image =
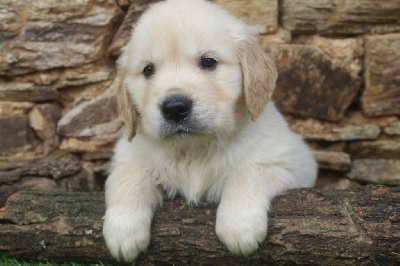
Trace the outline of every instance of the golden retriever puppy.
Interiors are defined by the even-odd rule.
[[[142,16],[134,27],[131,37],[118,62],[121,72],[119,94],[120,112],[126,125],[126,135],[117,142],[112,163],[112,171],[106,182],[106,211],[103,231],[107,246],[114,258],[132,261],[149,246],[151,221],[157,206],[161,204],[164,192],[170,197],[180,194],[190,203],[195,204],[204,199],[210,202],[219,202],[216,220],[216,234],[232,253],[247,255],[255,251],[267,235],[267,213],[274,197],[291,188],[313,186],[317,173],[317,165],[309,149],[300,137],[289,129],[284,119],[270,100],[274,89],[277,76],[275,65],[258,44],[258,35],[254,29],[216,5],[204,0],[167,0],[152,5]]]

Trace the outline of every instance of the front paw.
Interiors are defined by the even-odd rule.
[[[218,237],[227,247],[232,253],[246,256],[252,253],[258,249],[258,245],[264,241],[267,233],[267,217],[266,213],[253,213],[246,211],[239,212],[237,211],[232,212],[221,210],[219,209],[217,214],[216,229],[216,233]]]
[[[108,248],[113,257],[119,261],[124,260],[127,262],[131,262],[137,257],[139,253],[146,250],[150,242],[150,218],[138,215],[124,214],[115,210],[109,209],[106,213],[104,220],[103,230],[103,234]]]

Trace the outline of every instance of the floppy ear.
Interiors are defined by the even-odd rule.
[[[242,46],[240,52],[240,58],[243,77],[243,86],[245,101],[248,110],[253,121],[259,117],[267,103],[269,102],[273,93],[278,75],[274,62],[267,55],[263,50],[255,36],[251,36],[254,38],[247,39]]]
[[[124,81],[126,75],[123,69],[122,72],[117,78],[119,79],[117,86],[118,86],[117,91],[118,111],[124,122],[126,127],[126,132],[128,141],[131,142],[133,138],[136,134],[137,124],[137,112],[134,107],[130,93],[126,86]]]

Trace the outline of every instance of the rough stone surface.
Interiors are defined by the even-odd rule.
[[[0,29],[2,33],[0,37],[0,75],[17,75],[31,72],[37,70],[44,70],[59,67],[72,67],[95,61],[101,58],[112,35],[117,22],[122,19],[122,13],[113,0],[88,0],[84,1],[76,0],[67,1],[45,0],[41,1],[7,0],[0,5],[0,17],[2,22]]]
[[[30,125],[35,131],[38,136],[43,140],[44,144],[44,153],[48,154],[52,151],[58,148],[59,144],[59,137],[57,134],[56,129],[57,123],[60,118],[61,114],[61,110],[59,105],[55,104],[41,104],[34,107],[29,114]]]
[[[269,44],[286,44],[290,43],[292,39],[291,32],[282,28],[278,28],[278,30],[274,33],[269,34],[265,35],[260,35],[261,42],[262,46],[265,46]]]
[[[313,133],[305,135],[306,138],[312,140],[336,141],[349,141],[360,140],[377,139],[381,131],[379,127],[373,124],[366,125],[350,125],[343,127],[334,128],[328,133]]]
[[[63,140],[60,146],[60,150],[67,152],[76,153],[97,152],[103,149],[109,149],[113,147],[114,146],[114,142],[109,140],[82,140],[74,138],[68,138]]]
[[[110,139],[114,140],[121,136],[121,132],[123,124],[118,114],[116,98],[114,95],[105,94],[98,98],[88,102],[79,105],[61,119],[58,124],[58,133],[63,136],[70,137],[90,137],[93,139]]]
[[[281,0],[282,23],[285,28],[296,34],[313,34],[317,33],[321,35],[351,35],[380,32],[382,33],[399,31],[400,27],[400,1],[396,0],[387,1],[365,0],[327,0],[323,1],[309,0]]]
[[[59,180],[65,177],[71,176],[77,174],[81,170],[81,166],[79,160],[75,157],[66,153],[58,152],[46,157],[40,158],[33,160],[26,165],[24,165],[21,169],[17,169],[18,174],[21,176],[40,176],[49,177],[55,180]]]
[[[37,86],[51,86],[57,89],[62,89],[74,86],[79,86],[91,84],[111,79],[115,68],[107,58],[93,63],[86,64],[71,68],[61,68],[51,69],[43,71],[30,73],[25,75],[13,76],[12,79],[15,83],[33,83]]]
[[[31,127],[35,130],[37,134],[40,138],[45,139],[49,136],[53,135],[55,132],[55,126],[60,118],[60,107],[55,104],[41,104],[35,106],[29,114],[30,122]]]
[[[341,189],[339,190],[346,189],[355,189],[361,187],[361,186],[358,182],[345,178],[341,178],[338,180],[333,182],[329,182],[329,183],[319,188],[322,190],[331,191],[337,189]]]
[[[400,159],[400,142],[391,140],[379,140],[377,141],[369,141],[355,142],[350,144],[350,151],[353,157],[362,158],[373,158],[390,159],[395,158]]]
[[[370,116],[393,115],[400,115],[400,34],[390,34],[386,35],[370,36],[366,37],[365,77],[365,89],[361,100],[363,109],[366,115]]]
[[[400,121],[395,121],[397,122],[394,122],[384,128],[384,132],[387,134],[392,135],[400,135]]]
[[[329,38],[316,35],[308,36],[301,35],[303,36],[296,37],[293,41],[293,43],[311,45],[316,46],[326,53],[333,60],[337,60],[350,69],[353,74],[358,75],[362,71],[363,67],[364,46],[362,37],[354,38]]]
[[[28,177],[44,177],[55,180],[59,180],[66,177],[72,176],[80,172],[81,168],[79,160],[71,155],[66,153],[58,152],[46,157],[39,157],[31,160],[27,160],[5,164],[5,162],[0,169],[0,185],[11,185],[16,182],[23,178]]]
[[[214,2],[226,9],[236,16],[242,19],[257,29],[259,33],[263,34],[277,31],[278,25],[278,0],[254,0],[250,1],[232,0],[214,0]]]
[[[82,170],[81,164],[77,158],[66,153],[58,152],[46,157],[41,157],[27,161],[22,161],[5,164],[0,165],[0,207],[4,206],[5,200],[12,194],[25,188],[32,188],[59,191],[86,191],[87,187],[86,174]]]
[[[381,131],[379,127],[373,124],[368,124],[366,125],[350,125],[340,128],[336,128],[332,130],[332,132],[328,138],[332,141],[339,140],[349,140],[370,139],[377,139]],[[316,138],[318,138],[317,135]]]
[[[56,88],[64,88],[72,86],[79,86],[110,80],[111,76],[111,72],[108,70],[103,70],[101,71],[89,73],[85,73],[67,76],[62,79],[61,79],[53,86]]]
[[[350,170],[351,160],[349,154],[342,152],[329,151],[315,150],[313,153],[318,163],[319,167],[319,168],[346,172]]]
[[[14,102],[4,101],[0,101],[0,117],[4,117],[19,116],[25,114],[31,109],[34,107],[34,103],[28,102]]]
[[[121,48],[125,46],[129,40],[134,24],[138,19],[143,12],[145,10],[148,8],[149,4],[154,3],[160,0],[142,0],[140,1],[135,1],[130,5],[122,23],[114,37],[110,46],[108,49],[109,54],[114,57],[118,57],[121,53]]]
[[[100,150],[90,151],[88,151],[84,153],[83,152],[82,159],[85,160],[89,160],[87,161],[94,160],[110,160],[114,154],[114,149],[112,148],[104,148]]]
[[[26,101],[37,102],[57,99],[59,94],[57,90],[53,87],[49,86],[36,86],[32,83],[0,83],[0,101]]]
[[[17,151],[33,149],[32,148],[35,142],[33,133],[29,126],[29,121],[26,115],[19,115],[21,116],[10,117],[6,117],[0,118],[0,155],[5,156]]]
[[[320,118],[332,121],[340,121],[344,116],[345,112],[353,100],[360,88],[361,81],[358,77],[353,75],[347,68],[334,62],[320,50],[314,47],[302,45],[272,45],[265,48],[267,52],[275,62],[277,66],[279,75],[275,94],[274,98],[279,108],[286,113],[310,117]]]
[[[61,90],[58,100],[63,106],[62,113],[62,117],[68,114],[71,110],[75,108],[79,105],[96,99],[102,95],[109,88],[113,81],[105,81],[98,83],[85,85],[83,86],[70,87],[66,89]]]
[[[352,161],[351,172],[347,174],[349,178],[365,183],[379,184],[396,186],[400,186],[400,160],[372,159],[360,159]]]
[[[336,141],[343,141],[366,140],[372,140],[376,139],[380,136],[381,130],[379,126],[375,124],[369,123],[356,124],[352,124],[353,121],[345,121],[342,123],[338,124],[326,122],[322,122],[311,118],[303,120],[299,119],[295,119],[289,116],[285,116],[291,129],[298,133],[302,135],[309,140]]]

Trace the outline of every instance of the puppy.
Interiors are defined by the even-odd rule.
[[[103,231],[107,246],[114,258],[132,261],[149,246],[151,221],[157,206],[161,204],[164,192],[169,198],[179,194],[186,198],[189,203],[196,204],[202,199],[212,202],[219,202],[216,220],[216,234],[232,253],[247,255],[255,251],[267,235],[267,213],[275,196],[291,188],[313,186],[317,173],[317,166],[310,150],[298,135],[291,131],[271,100],[277,77],[275,65],[259,46],[257,33],[254,29],[216,5],[204,0],[167,0],[153,5],[144,13],[135,26],[131,37],[118,62],[121,74],[118,94],[120,113],[126,125],[126,134],[116,145],[111,174],[106,181],[106,211]]]

